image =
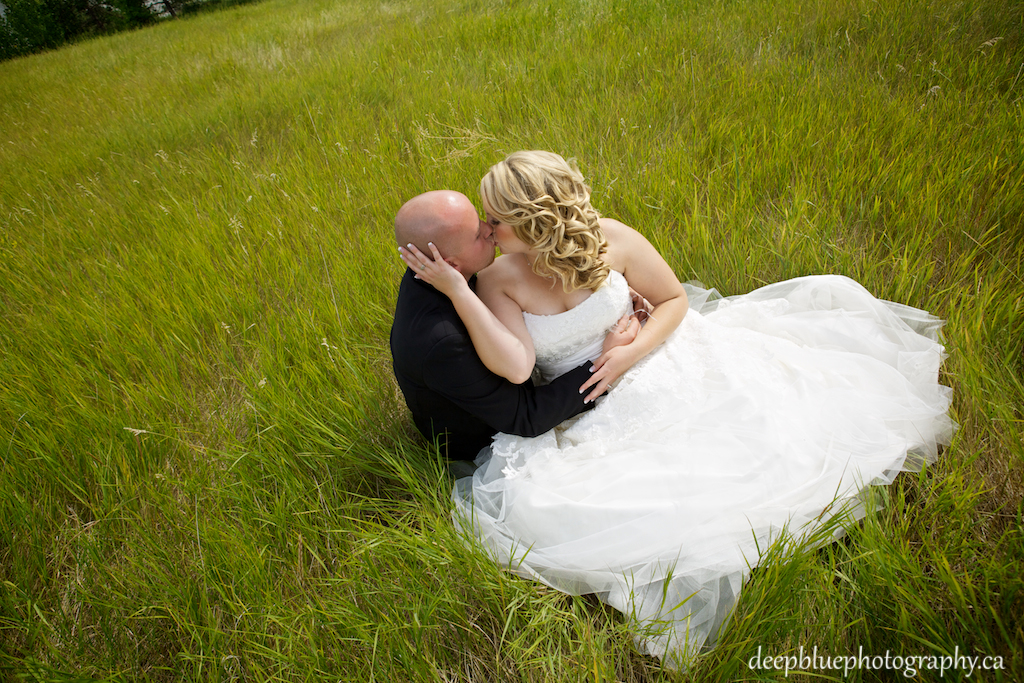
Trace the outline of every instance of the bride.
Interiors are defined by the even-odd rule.
[[[805,540],[835,515],[859,516],[858,497],[866,486],[891,484],[898,471],[920,469],[952,438],[948,389],[937,382],[943,347],[936,341],[941,321],[920,310],[877,299],[850,278],[829,275],[798,278],[732,297],[682,284],[654,247],[634,229],[596,214],[583,176],[560,156],[546,152],[517,152],[491,168],[480,184],[480,195],[502,256],[478,275],[477,295],[431,244],[433,259],[412,248],[401,255],[420,277],[451,298],[486,366],[514,382],[548,381],[590,359],[595,372],[584,388],[597,407],[536,438],[499,434],[479,457],[476,473],[454,484],[455,522],[477,537],[509,570],[571,594],[594,593],[631,619],[644,650],[681,667],[705,645],[713,644],[762,552],[783,535]],[[630,286],[654,307],[642,328],[632,317]]]

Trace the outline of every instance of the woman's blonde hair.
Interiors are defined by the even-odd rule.
[[[480,183],[480,196],[489,205],[493,217],[509,225],[517,237],[539,253],[532,266],[535,273],[544,277],[557,276],[567,292],[583,289],[596,290],[606,279],[611,268],[600,258],[607,250],[607,243],[599,223],[599,214],[590,204],[590,189],[577,169],[559,155],[543,151],[520,151],[512,154],[491,168]]]

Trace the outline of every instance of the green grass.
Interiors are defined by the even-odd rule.
[[[272,0],[0,63],[0,671],[28,679],[577,681],[776,680],[783,674],[746,667],[760,645],[766,653],[885,654],[1002,656],[1004,671],[975,671],[970,680],[1011,681],[1024,677],[1024,507],[1024,163],[1024,5],[1018,0],[870,2],[866,0],[498,2]],[[489,165],[520,148],[546,148],[578,159],[601,211],[638,228],[659,247],[682,280],[697,279],[730,295],[785,278],[820,272],[849,274],[879,296],[927,309],[947,319],[944,382],[954,388],[955,441],[938,463],[880,493],[882,508],[840,542],[759,568],[722,640],[688,674],[673,673],[638,653],[621,616],[590,598],[571,598],[508,575],[460,541],[449,522],[448,483],[434,453],[415,433],[391,374],[387,338],[401,264],[391,242],[391,219],[403,200],[425,189],[453,188],[471,195]],[[903,679],[902,672],[853,670],[846,681]]]

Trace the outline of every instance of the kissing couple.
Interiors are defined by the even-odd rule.
[[[395,234],[406,270],[401,282],[390,339],[395,374],[417,428],[464,474],[453,486],[454,521],[508,570],[570,594],[592,593],[630,618],[640,648],[671,666],[684,667],[703,647],[712,645],[736,604],[742,586],[766,549],[783,537],[808,540],[837,514],[845,524],[862,516],[865,487],[890,484],[899,472],[932,463],[951,438],[950,390],[937,381],[944,350],[937,337],[942,321],[922,310],[876,298],[854,280],[840,275],[814,275],[767,285],[746,294],[728,297],[681,281],[644,234],[594,210],[589,186],[575,165],[550,152],[524,150],[494,165],[479,183],[483,220],[468,197],[451,191],[431,191],[408,200],[395,215]]]

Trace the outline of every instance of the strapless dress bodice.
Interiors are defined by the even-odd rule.
[[[541,382],[548,382],[589,360],[594,361],[600,356],[604,340],[608,332],[629,309],[631,301],[627,282],[621,273],[612,270],[603,284],[586,299],[572,309],[558,314],[542,315],[523,312],[525,324],[534,344],[537,367]]]

